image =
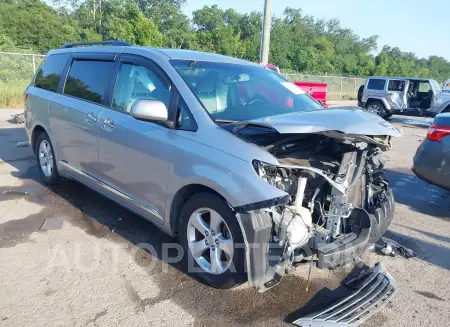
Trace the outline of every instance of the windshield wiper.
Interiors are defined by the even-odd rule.
[[[241,121],[236,124],[236,126],[231,130],[232,134],[236,135],[240,133],[240,131],[241,131],[250,125],[271,129],[272,129],[272,127],[267,125],[266,124],[252,121]]]
[[[231,124],[235,123],[238,121],[232,120],[217,119],[213,119],[214,122],[216,123]]]

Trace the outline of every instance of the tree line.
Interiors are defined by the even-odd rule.
[[[223,9],[216,5],[204,7],[193,12],[191,17],[186,16],[182,9],[187,0],[55,0],[49,5],[39,0],[0,0],[0,50],[25,49],[44,52],[71,41],[92,41],[112,39],[124,40],[137,45],[190,49],[212,52],[243,58],[255,62],[259,59],[260,38],[262,19],[262,12],[240,13],[233,9]],[[398,47],[383,46],[380,51],[377,36],[362,38],[350,29],[342,27],[337,19],[326,20],[318,19],[303,13],[301,9],[286,8],[282,16],[273,18],[271,34],[270,62],[287,71],[356,76],[383,75],[425,77],[434,78],[440,82],[450,77],[450,62],[439,56],[420,58],[413,53],[401,51]]]

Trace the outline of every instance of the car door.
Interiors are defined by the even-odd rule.
[[[392,109],[407,109],[407,104],[406,93],[408,81],[406,80],[392,79],[388,81],[387,91],[387,95],[386,99],[390,105]]]
[[[87,183],[92,184],[93,178],[100,180],[100,172],[98,164],[98,120],[108,98],[107,94],[114,71],[115,62],[114,61],[115,55],[110,54],[104,55],[88,55],[78,54],[73,57],[69,66],[60,101],[49,104],[49,109],[54,123],[51,127],[57,131],[60,154],[59,162],[67,172]]]
[[[167,76],[152,62],[148,59],[130,55],[121,55],[117,69],[117,78],[111,96],[111,108],[103,110],[99,118],[99,158],[103,183],[115,191],[120,201],[145,216],[159,223],[163,223],[167,186],[171,163],[170,156],[171,148],[170,143],[175,136],[172,130],[160,124],[135,119],[130,114],[132,104],[138,99],[150,99],[162,101],[169,109],[173,97],[172,86]]]

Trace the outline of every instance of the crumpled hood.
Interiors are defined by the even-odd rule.
[[[293,133],[315,133],[327,131],[337,131],[349,134],[375,136],[391,136],[398,137],[402,136],[401,131],[397,128],[377,115],[359,109],[345,108],[337,109],[326,109],[314,111],[302,112],[298,112],[268,117],[252,120],[253,122],[269,126],[282,134]]]

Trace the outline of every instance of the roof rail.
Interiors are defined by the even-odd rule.
[[[120,46],[129,46],[133,45],[129,43],[124,41],[116,40],[109,40],[105,41],[97,41],[81,42],[77,42],[67,43],[61,46],[61,48],[71,48],[81,46],[101,45]]]

